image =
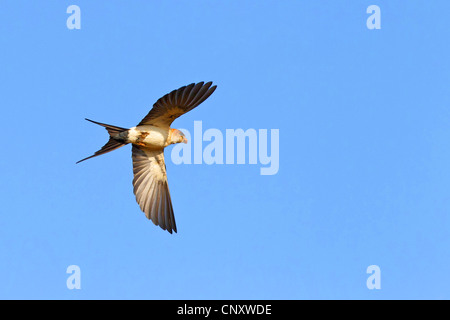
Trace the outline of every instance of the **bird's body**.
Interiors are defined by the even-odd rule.
[[[129,129],[126,133],[122,135],[126,140],[127,143],[131,143],[143,147],[155,149],[156,148],[164,148],[169,145],[173,143],[170,138],[171,138],[171,129],[161,128],[156,126],[148,125],[143,125],[141,126],[133,127]]]
[[[174,143],[188,143],[182,131],[170,128],[171,123],[181,115],[195,108],[210,96],[216,88],[211,82],[205,83],[201,82],[196,84],[191,84],[175,90],[159,99],[145,118],[136,126],[129,129],[104,124],[87,119],[92,122],[105,127],[110,136],[109,141],[98,151],[94,155],[79,161],[77,163],[114,150],[128,144],[132,143],[132,154],[134,178],[133,183],[136,199],[146,216],[163,229],[177,232],[167,179],[164,157],[164,148]]]

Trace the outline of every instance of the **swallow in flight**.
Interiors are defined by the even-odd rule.
[[[215,90],[217,86],[212,86],[212,82],[201,82],[184,86],[165,95],[156,102],[150,111],[137,126],[128,129],[85,119],[101,126],[105,127],[109,135],[109,141],[93,155],[77,162],[77,163],[112,151],[130,143],[132,144],[132,157],[134,178],[133,180],[134,192],[138,204],[148,219],[170,233],[177,231],[169,189],[164,158],[164,148],[170,145],[182,142],[187,144],[187,140],[182,131],[169,127],[175,119],[195,108],[207,99]]]

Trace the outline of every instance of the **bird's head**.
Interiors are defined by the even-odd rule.
[[[185,136],[181,131],[176,129],[172,129],[171,136],[171,141],[173,144],[178,143],[188,143],[188,141]]]

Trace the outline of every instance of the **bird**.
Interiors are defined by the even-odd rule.
[[[109,135],[109,140],[103,147],[92,155],[75,163],[78,163],[110,152],[128,144],[132,144],[133,182],[133,191],[137,202],[147,218],[164,230],[177,233],[177,229],[174,214],[168,183],[164,154],[164,149],[169,145],[188,142],[184,134],[180,130],[169,127],[175,119],[197,107],[203,102],[215,91],[217,86],[208,81],[190,84],[174,90],[157,100],[150,111],[140,122],[137,126],[128,129],[94,121],[86,118],[85,120],[104,127]]]

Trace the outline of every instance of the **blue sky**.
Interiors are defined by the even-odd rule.
[[[269,1],[265,0],[225,1],[38,1],[2,0],[0,4],[0,103],[2,110],[1,205],[0,226],[0,298],[32,299],[449,299],[450,195],[450,88],[450,23],[444,14],[450,10],[449,1]],[[84,117],[124,127],[135,127],[161,95],[188,83],[212,80],[219,88],[203,105],[175,121],[172,126],[192,130],[194,121],[201,119],[204,129],[280,129],[279,173],[271,176],[259,175],[260,165],[174,165],[169,157],[172,146],[165,151],[168,177],[179,234],[171,235],[147,221],[134,200],[130,146],[75,166],[75,162],[93,153],[107,141],[106,130],[85,121]],[[81,30],[68,30],[66,7],[74,4],[81,8]],[[381,30],[368,30],[366,7],[374,4],[381,8]],[[381,271],[381,290],[368,290],[366,267],[377,264]],[[81,290],[66,288],[68,265],[78,265],[81,270]]]

